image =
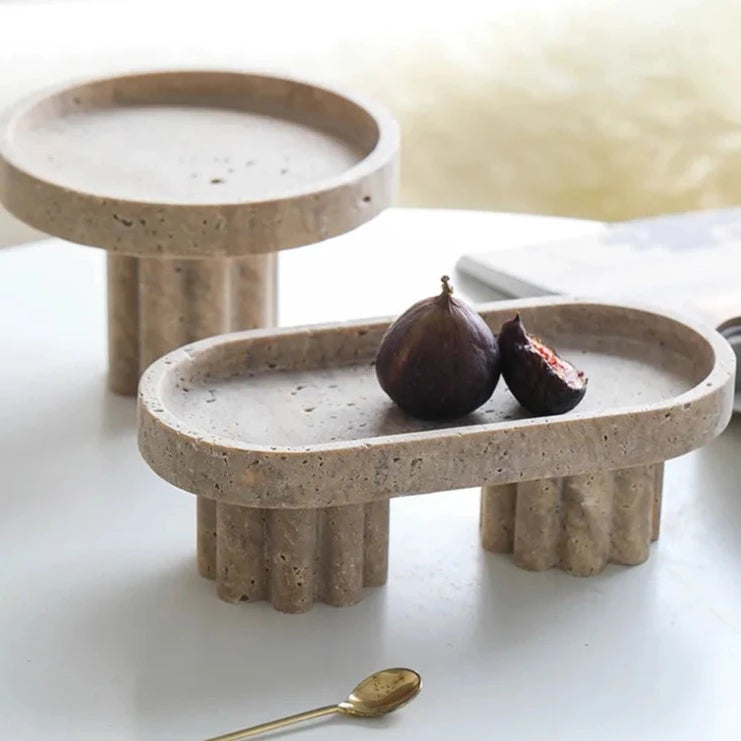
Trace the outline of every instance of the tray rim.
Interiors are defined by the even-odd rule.
[[[328,227],[315,241],[339,235],[365,223],[391,204],[398,189],[398,171],[397,162],[400,140],[399,126],[389,111],[364,95],[318,81],[261,69],[220,68],[171,68],[131,70],[124,73],[101,76],[77,77],[25,96],[0,114],[0,201],[13,215],[33,227],[55,236],[125,254],[148,255],[163,254],[152,246],[146,246],[147,238],[133,251],[102,243],[99,236],[86,239],[77,232],[73,235],[56,225],[52,229],[48,220],[33,215],[33,209],[24,208],[22,199],[14,199],[9,194],[16,188],[33,192],[35,199],[61,201],[61,207],[82,208],[107,214],[113,209],[136,215],[143,212],[171,213],[175,219],[191,214],[212,218],[231,213],[248,212],[251,220],[273,215],[274,210],[288,204],[311,208],[311,202],[319,198],[331,199],[340,196],[347,188],[356,189],[378,176],[387,177],[393,183],[389,198],[375,198],[357,213],[352,225],[341,228]],[[130,81],[142,78],[197,76],[259,78],[316,89],[344,99],[367,114],[378,128],[378,139],[369,153],[358,162],[337,175],[286,191],[280,196],[214,203],[188,203],[113,197],[106,194],[77,189],[36,174],[17,161],[13,147],[13,130],[32,109],[46,100],[91,85]],[[287,249],[311,242],[299,241],[265,249],[253,244],[231,254],[246,254]],[[213,248],[193,251],[192,256],[215,256]],[[190,252],[165,251],[167,255],[190,256]]]
[[[252,338],[284,336],[310,331],[326,331],[338,328],[380,327],[392,320],[386,317],[373,320],[361,320],[275,329],[252,330],[213,337],[182,347],[155,361],[142,376],[138,391],[139,449],[147,463],[162,476],[163,465],[159,455],[153,453],[147,438],[151,430],[161,437],[161,441],[186,441],[192,450],[213,456],[217,451],[279,466],[295,465],[296,461],[363,450],[386,449],[391,445],[401,447],[434,439],[451,440],[471,438],[502,430],[503,422],[412,432],[302,446],[261,446],[189,429],[163,405],[157,391],[166,374],[183,361],[190,362],[197,353],[226,342],[243,342]],[[693,430],[689,443],[678,444],[675,449],[669,448],[664,456],[651,455],[626,466],[657,462],[690,451],[721,433],[731,418],[735,361],[732,349],[717,331],[693,318],[635,303],[615,303],[559,296],[491,302],[475,305],[479,312],[515,310],[521,308],[571,305],[596,306],[618,310],[634,310],[677,322],[701,337],[714,353],[715,362],[709,373],[696,385],[672,399],[610,410],[603,414],[573,412],[562,416],[526,418],[505,423],[507,432],[513,434],[530,429],[558,428],[568,429],[596,419],[606,422],[631,417],[632,421],[668,411],[675,411],[693,403],[704,403],[712,413],[712,425]],[[277,494],[268,504],[261,498],[262,506],[297,507],[298,503],[288,503]],[[387,493],[387,497],[441,490],[427,487],[419,490]],[[185,483],[187,477],[171,482],[192,491]],[[337,503],[335,492],[326,496],[328,504]],[[224,501],[233,501],[228,494],[223,494]],[[246,492],[240,499],[252,500]],[[366,500],[378,498],[371,494]]]

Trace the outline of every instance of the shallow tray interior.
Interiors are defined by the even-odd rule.
[[[371,152],[380,135],[374,118],[362,107],[344,97],[310,85],[254,75],[219,73],[165,73],[104,80],[65,90],[37,102],[14,121],[5,145],[15,165],[51,182],[104,197],[165,203],[210,204],[277,198],[338,175],[353,167]]]
[[[420,431],[506,423],[531,416],[518,405],[501,379],[490,402],[466,417],[446,424],[421,422],[403,413],[383,393],[376,380],[373,359],[386,323],[278,334],[267,338],[237,339],[220,346],[209,359],[208,350],[191,366],[180,364],[160,387],[162,405],[187,428],[250,446],[296,449]],[[522,308],[525,324],[586,373],[590,382],[585,400],[571,413],[589,417],[672,400],[698,385],[712,369],[714,360],[711,346],[691,330],[671,320],[626,310],[591,309],[577,304],[540,308]],[[482,313],[495,331],[514,313],[512,309],[489,309]]]

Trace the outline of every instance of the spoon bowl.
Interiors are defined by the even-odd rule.
[[[367,677],[356,686],[345,701],[340,703],[339,707],[343,713],[361,717],[375,717],[389,713],[405,705],[419,693],[422,683],[421,677],[416,671],[405,668],[388,668],[375,673]]]

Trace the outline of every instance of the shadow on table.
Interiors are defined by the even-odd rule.
[[[697,494],[693,516],[697,519],[704,530],[714,541],[713,545],[723,552],[723,557],[733,556],[737,560],[739,573],[741,570],[741,538],[738,534],[741,530],[741,417],[735,414],[728,427],[720,436],[694,455],[696,469],[694,483]]]
[[[92,374],[87,369],[80,374],[80,384],[65,388],[62,394],[55,389],[34,388],[33,393],[23,405],[24,414],[16,416],[13,421],[12,437],[8,436],[7,444],[21,450],[32,451],[39,447],[41,441],[53,441],[53,447],[44,453],[60,452],[82,444],[89,445],[100,438],[109,439],[136,429],[136,398],[113,395],[108,391],[106,378]]]
[[[120,706],[132,705],[136,727],[131,738],[201,738],[342,700],[364,674],[383,667],[383,644],[386,627],[384,590],[370,590],[359,606],[340,609],[317,604],[309,614],[297,616],[278,613],[267,604],[231,605],[217,600],[214,584],[197,575],[192,557],[152,570],[148,578],[108,585],[105,590],[78,585],[66,592],[69,607],[43,628],[43,662],[51,667],[67,666],[70,681],[59,687],[58,675],[37,664],[31,682],[20,683],[14,688],[16,701],[23,701],[36,715],[63,716],[83,733],[88,722],[92,678],[99,678],[103,701]],[[27,659],[20,653],[8,656],[7,670]],[[370,727],[382,729],[394,720],[370,723]],[[341,726],[348,721],[336,717],[325,722]],[[348,622],[363,640],[358,642],[355,633],[347,630]],[[353,671],[344,668],[352,656]]]
[[[687,626],[677,622],[677,605],[667,601],[656,546],[651,559],[640,567],[609,566],[601,575],[585,578],[572,576],[557,570],[535,573],[515,568],[509,555],[482,554],[482,584],[478,608],[480,621],[467,652],[490,658],[492,673],[488,679],[493,695],[506,696],[514,706],[527,705],[529,698],[544,696],[566,708],[576,729],[586,716],[603,713],[606,720],[630,706],[630,714],[624,720],[638,736],[648,728],[675,723],[677,705],[692,701],[692,684],[687,678],[702,665],[703,648],[689,620]]]
[[[65,593],[70,607],[51,622],[47,614],[29,615],[41,629],[43,663],[34,668],[33,681],[14,687],[14,700],[26,703],[36,716],[62,717],[83,735],[95,727],[89,725],[91,697],[98,695],[134,725],[118,737],[169,739],[204,738],[343,699],[355,683],[371,671],[412,659],[424,675],[443,676],[455,669],[470,690],[489,694],[500,705],[521,693],[554,692],[576,697],[591,674],[610,682],[611,666],[603,657],[643,654],[641,675],[628,670],[613,681],[632,684],[632,693],[650,699],[646,704],[655,719],[673,711],[692,691],[691,674],[703,649],[696,637],[665,629],[651,563],[639,569],[615,570],[589,581],[553,573],[539,575],[518,571],[504,558],[483,557],[480,588],[459,616],[460,625],[444,631],[435,628],[436,597],[431,592],[423,604],[390,604],[387,589],[369,590],[362,604],[341,610],[317,604],[308,615],[277,614],[268,604],[228,605],[215,598],[214,584],[197,576],[191,555],[152,568],[148,576],[130,577],[97,590],[80,581]],[[365,729],[383,730],[406,721],[401,715],[382,720],[327,719],[327,732],[359,724]],[[409,715],[438,703],[440,689],[430,685]],[[21,651],[7,657],[6,670],[27,662]],[[544,651],[544,645],[560,647],[558,651]],[[424,615],[430,615],[429,629],[424,628]],[[44,671],[44,665],[68,669]],[[593,702],[605,701],[603,692]]]
[[[103,377],[99,397],[96,401],[100,410],[100,427],[102,434],[110,436],[136,429],[137,422],[136,409],[136,397],[121,396],[114,394],[107,389],[107,377]]]

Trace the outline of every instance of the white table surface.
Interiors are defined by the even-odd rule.
[[[722,740],[740,738],[741,628],[741,425],[737,419],[717,441],[667,465],[663,533],[647,564],[634,568],[610,567],[602,575],[582,580],[557,571],[535,574],[514,568],[508,557],[483,553],[477,541],[477,490],[396,499],[392,504],[390,575],[387,587],[368,591],[360,605],[342,609],[319,605],[303,616],[282,615],[265,604],[233,606],[218,601],[213,584],[194,571],[194,500],[157,478],[140,459],[135,445],[135,403],[106,393],[105,381],[104,259],[100,251],[51,241],[0,251],[0,493],[0,739],[195,740],[340,699],[365,673],[389,665],[409,665],[423,673],[422,695],[406,709],[381,721],[333,719],[294,731],[296,739],[539,739]],[[525,216],[396,210],[348,236],[282,255],[281,314],[284,324],[393,313],[437,289],[437,279],[462,252],[582,232],[591,225]]]

